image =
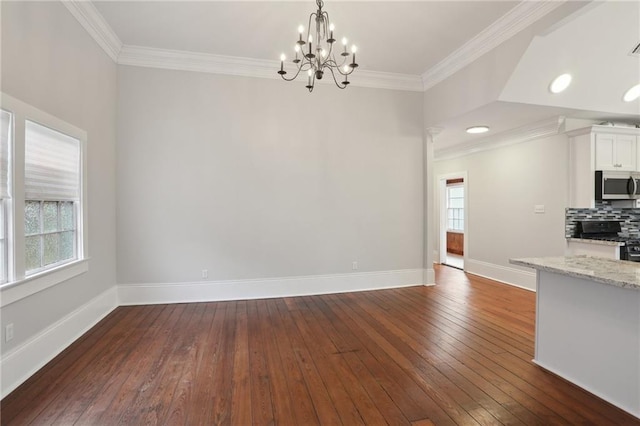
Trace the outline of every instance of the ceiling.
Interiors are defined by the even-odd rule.
[[[358,46],[359,71],[386,73],[413,81],[421,81],[427,91],[425,113],[436,121],[424,123],[437,129],[436,150],[445,151],[456,145],[465,146],[494,136],[499,139],[532,123],[552,121],[560,115],[593,120],[620,119],[635,123],[640,120],[640,103],[621,106],[616,85],[628,87],[640,76],[640,57],[630,58],[627,47],[639,40],[639,2],[619,2],[544,0],[523,2],[515,1],[450,0],[382,1],[327,1],[324,7],[336,27],[335,38],[345,37]],[[119,63],[148,66],[144,63],[128,63],[125,55],[138,47],[163,51],[192,52],[197,56],[177,56],[178,69],[202,70],[197,67],[183,69],[183,64],[200,59],[199,54],[212,55],[224,61],[246,59],[252,68],[258,60],[272,77],[272,68],[283,51],[291,59],[299,25],[307,26],[310,13],[317,9],[314,0],[260,1],[110,1],[92,1],[111,34],[117,35],[113,48]],[[561,96],[549,95],[547,81],[561,69],[568,69],[580,73],[573,91]],[[489,124],[491,133],[483,135],[470,135],[465,132],[467,126]],[[435,93],[429,88],[451,75],[444,86],[435,86]],[[617,72],[606,71],[610,64]]]
[[[307,27],[309,15],[316,10],[315,1],[259,1],[94,1],[95,6],[124,44],[247,58],[277,60],[282,52],[291,55],[298,36],[297,27],[302,24]],[[364,70],[420,75],[435,65],[498,19],[520,2],[514,1],[329,1],[324,6],[336,28],[336,39],[346,37],[358,46],[358,62]]]

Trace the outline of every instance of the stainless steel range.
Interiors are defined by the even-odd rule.
[[[576,232],[578,238],[619,242],[623,244],[620,248],[620,259],[629,261],[640,262],[640,239],[621,234],[621,225],[620,221],[577,221]]]

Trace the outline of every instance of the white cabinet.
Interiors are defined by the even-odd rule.
[[[590,208],[595,206],[595,170],[618,171],[640,171],[640,129],[636,128],[594,125],[589,127],[573,130],[567,133],[569,140],[570,161],[569,168],[569,207]]]
[[[635,135],[603,133],[595,133],[595,170],[609,170],[632,171],[636,170],[637,162],[637,143]]]

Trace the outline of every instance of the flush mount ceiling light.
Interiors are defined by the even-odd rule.
[[[346,38],[342,38],[343,51],[338,54],[339,60],[336,60],[333,48],[335,42],[334,33],[335,26],[330,23],[328,13],[322,10],[324,4],[323,0],[316,0],[318,10],[310,15],[308,26],[307,36],[303,38],[304,28],[301,24],[298,29],[299,37],[294,47],[295,57],[292,62],[296,67],[295,74],[290,78],[285,77],[286,73],[285,66],[286,55],[283,53],[280,58],[281,66],[278,72],[285,81],[294,81],[302,71],[306,71],[308,77],[306,87],[309,92],[313,91],[316,79],[321,80],[325,73],[330,73],[337,87],[344,90],[350,83],[347,78],[358,66],[356,59],[357,46],[352,45],[350,54],[347,49],[348,42]],[[349,55],[352,61],[347,64]]]
[[[572,76],[567,73],[559,76],[554,79],[548,89],[554,94],[560,93],[567,89],[570,84],[572,80]]]
[[[466,132],[472,134],[477,134],[484,133],[490,130],[488,126],[474,126],[466,129]]]
[[[626,91],[622,99],[626,102],[632,102],[639,98],[640,96],[640,84],[637,84]]]

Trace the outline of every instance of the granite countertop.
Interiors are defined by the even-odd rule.
[[[533,268],[538,270],[556,273],[578,278],[582,278],[605,284],[624,288],[640,290],[640,263],[585,256],[572,256],[570,257],[556,257],[511,259],[508,261],[512,264]]]
[[[585,243],[597,245],[617,246],[619,247],[624,245],[624,243],[622,242],[610,241],[604,240],[586,239],[574,237],[565,238],[568,240],[566,241],[572,242],[572,241],[581,243]]]

